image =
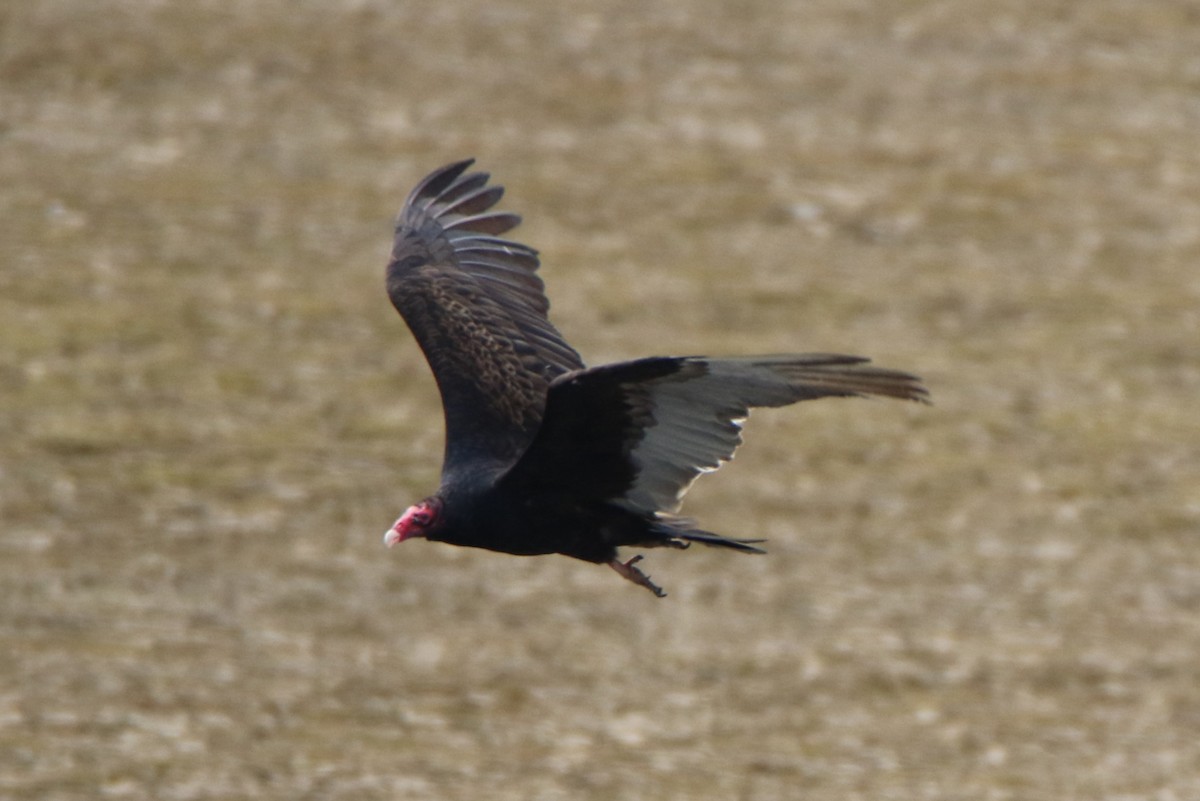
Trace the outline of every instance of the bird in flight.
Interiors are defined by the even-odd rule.
[[[684,495],[699,474],[717,469],[740,446],[742,426],[752,407],[778,407],[821,397],[879,395],[927,403],[928,393],[915,375],[871,366],[862,357],[821,353],[729,357],[650,357],[588,368],[551,322],[535,249],[502,237],[521,222],[516,214],[492,210],[504,192],[482,172],[469,172],[473,158],[438,168],[413,189],[398,217],[386,281],[387,293],[425,354],[441,394],[445,420],[445,446],[440,488],[408,509],[385,534],[386,546],[419,538],[519,555],[561,554],[610,567],[622,577],[662,597],[667,594],[636,566],[642,555],[622,560],[618,548],[688,547],[692,542],[760,554],[762,540],[730,538],[704,530],[677,513]]]

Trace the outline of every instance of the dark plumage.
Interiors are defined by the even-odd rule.
[[[384,536],[389,547],[413,536],[521,555],[559,553],[612,567],[624,577],[662,596],[666,594],[633,565],[643,557],[618,560],[618,546],[687,548],[691,541],[761,554],[755,540],[738,540],[699,530],[692,521],[674,516],[692,480],[732,457],[741,440],[741,425],[752,407],[779,406],[820,397],[878,395],[925,402],[929,394],[914,375],[870,366],[865,358],[832,354],[773,355],[727,358],[657,357],[588,368],[549,321],[536,250],[499,237],[519,223],[517,215],[490,210],[504,193],[485,173],[467,173],[471,159],[438,169],[414,188],[399,216],[387,281],[387,292],[426,355],[442,395],[447,431],[441,486],[434,495],[409,508]]]

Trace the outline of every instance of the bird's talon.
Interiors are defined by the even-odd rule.
[[[666,597],[666,592],[660,587],[652,582],[651,578],[633,565],[645,558],[639,554],[624,562],[615,558],[606,563],[624,578],[649,590],[660,598]]]

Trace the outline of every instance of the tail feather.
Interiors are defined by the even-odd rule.
[[[709,532],[693,530],[692,531],[677,533],[675,537],[691,542],[699,542],[708,546],[714,546],[725,547],[745,553],[765,554],[767,550],[755,547],[755,543],[764,543],[766,539],[744,539],[727,537]]]
[[[652,544],[673,545],[678,548],[687,547],[687,543],[696,542],[709,546],[729,548],[745,553],[765,554],[766,550],[754,546],[767,540],[763,539],[745,539],[728,537],[697,528],[692,520],[685,518],[672,517],[668,518],[663,517],[658,519],[652,531],[664,538],[662,542]]]

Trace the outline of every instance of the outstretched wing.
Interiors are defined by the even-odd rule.
[[[612,501],[640,513],[676,512],[688,488],[700,473],[712,471],[731,458],[741,442],[741,426],[752,407],[776,407],[820,397],[878,395],[927,402],[928,393],[915,376],[867,365],[864,358],[830,354],[803,354],[722,359],[657,357],[602,366],[562,376],[551,385],[543,424],[531,446],[503,480],[555,490],[570,491],[582,498]]]
[[[536,274],[539,263],[535,249],[499,237],[520,223],[518,215],[490,210],[504,194],[501,186],[488,186],[488,173],[465,173],[474,160],[465,160],[442,168],[427,176],[411,193],[398,217],[393,250],[385,278],[389,297],[410,328],[428,360],[442,395],[446,427],[446,472],[474,460],[511,462],[528,446],[541,422],[548,385],[558,375],[584,367],[580,358],[549,321],[543,283]]]

